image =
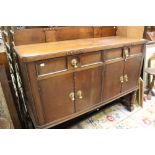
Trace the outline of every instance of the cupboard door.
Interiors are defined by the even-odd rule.
[[[124,76],[124,83],[122,88],[122,92],[127,91],[136,87],[138,83],[138,81],[140,74],[140,70],[141,66],[142,56],[137,56],[135,57],[134,57],[127,59],[126,63],[125,61]]]
[[[98,68],[93,68],[77,72],[75,72],[75,85],[76,105],[76,111],[79,111],[84,110],[92,106],[100,103],[101,101],[101,92],[102,74],[102,67],[96,67]]]
[[[120,80],[120,77],[123,76],[124,62],[122,59],[121,61],[113,62],[105,65],[105,68],[103,78],[103,82],[102,86],[103,90],[102,100],[104,101],[112,98],[118,95],[121,91],[122,84]]]
[[[74,113],[74,103],[69,96],[70,92],[74,92],[74,88],[73,75],[71,72],[70,74],[66,74],[62,76],[57,76],[43,80],[41,80],[37,83],[39,83],[40,92],[40,96],[43,110],[46,123],[49,122],[62,118],[71,114]]]

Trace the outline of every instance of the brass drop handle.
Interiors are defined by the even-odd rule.
[[[71,61],[71,65],[75,68],[79,67],[77,66],[78,62],[77,59],[72,59]]]
[[[127,82],[128,82],[128,75],[126,73],[124,76],[124,81]]]
[[[129,56],[129,52],[127,48],[125,49],[124,50],[125,61],[126,61],[128,56]]]
[[[75,96],[74,92],[72,92],[69,94],[69,98],[72,100],[70,101],[73,101],[75,100]]]
[[[83,98],[82,93],[82,91],[80,90],[78,91],[77,91],[76,95],[78,99],[82,99]]]
[[[120,77],[120,82],[123,83],[124,81],[123,76]]]

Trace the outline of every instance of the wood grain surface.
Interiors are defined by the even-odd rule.
[[[50,58],[64,56],[67,54],[68,55],[77,54],[81,53],[94,51],[106,49],[114,48],[123,46],[141,44],[145,42],[145,40],[143,39],[137,39],[127,38],[116,36],[112,37],[95,38],[87,39],[83,39],[71,40],[48,43],[44,43],[27,45],[16,46],[15,49],[19,56],[21,60],[21,61],[28,62]]]

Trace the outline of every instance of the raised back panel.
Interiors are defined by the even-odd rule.
[[[15,45],[20,45],[31,44],[40,43],[44,43],[45,41],[45,34],[43,29],[41,28],[34,28],[32,29],[16,30],[14,34],[14,39]]]
[[[51,42],[69,40],[80,39],[89,38],[106,37],[111,36],[115,36],[116,34],[116,27],[112,26],[65,26],[67,27],[63,26],[61,27],[59,26],[55,27],[37,27],[39,28],[33,27],[26,27],[25,29],[15,30],[14,33],[14,39],[15,45],[19,45],[32,44],[38,43]]]
[[[116,29],[117,31],[116,27],[112,26],[105,26],[107,27],[102,26],[101,29],[101,33],[100,37],[114,36],[116,35]]]
[[[98,27],[100,26],[95,26],[94,29],[94,38],[101,37],[116,36],[116,29],[117,31],[116,27],[112,26],[102,26]]]
[[[94,31],[93,27],[78,27],[74,26],[76,27],[56,27],[56,28],[45,31],[46,37],[46,42],[60,41],[67,40],[80,39],[89,38],[93,38],[94,36]]]

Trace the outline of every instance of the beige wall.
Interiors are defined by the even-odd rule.
[[[116,35],[126,37],[133,38],[142,39],[143,38],[144,26],[118,26],[117,29]]]

